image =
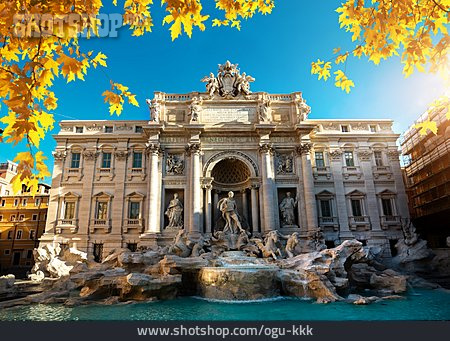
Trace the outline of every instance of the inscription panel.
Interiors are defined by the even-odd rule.
[[[256,108],[248,107],[203,107],[202,110],[202,122],[205,123],[250,123],[255,120],[256,112]]]

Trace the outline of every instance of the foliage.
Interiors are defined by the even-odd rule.
[[[30,0],[1,0],[0,5],[0,97],[7,108],[7,113],[0,121],[5,125],[1,141],[16,145],[23,141],[27,146],[27,151],[19,152],[14,160],[19,163],[18,174],[12,181],[14,191],[21,189],[23,184],[29,187],[32,193],[36,192],[38,183],[50,174],[44,162],[46,158],[40,151],[35,151],[55,122],[53,114],[58,106],[57,94],[51,90],[55,78],[62,77],[68,82],[84,80],[89,68],[106,67],[106,55],[100,52],[83,52],[80,46],[80,36],[98,37],[101,26],[98,16],[103,5],[103,0],[48,0],[44,1]],[[162,24],[170,24],[172,41],[180,36],[182,29],[190,38],[194,26],[203,31],[209,15],[202,14],[201,0],[161,0],[167,14]],[[239,29],[241,19],[248,19],[258,12],[264,14],[271,13],[274,6],[274,0],[215,0],[217,9],[225,12],[225,19],[216,18],[212,22],[213,26],[230,25]],[[140,36],[151,31],[153,24],[150,9],[154,0],[124,0],[122,10],[123,24],[128,26],[134,36]],[[126,102],[132,105],[138,106],[137,100],[127,87],[111,80],[111,88],[103,93],[104,99],[109,105],[110,114],[120,115]],[[51,14],[52,22],[41,20],[43,16]],[[118,0],[109,0],[114,5],[119,7]]]
[[[428,72],[439,73],[446,79],[449,75],[447,54],[449,49],[450,40],[446,26],[449,22],[449,16],[450,0],[400,0],[396,1],[386,0],[347,0],[335,11],[339,13],[339,26],[352,34],[352,41],[357,43],[352,51],[341,52],[340,47],[333,50],[334,57],[326,62],[319,60],[311,63],[311,74],[318,74],[318,79],[328,79],[332,59],[338,66],[341,62],[345,67],[349,54],[359,58],[364,55],[377,66],[381,61],[393,56],[401,56],[401,61],[404,65],[403,70],[405,77],[411,76],[415,69],[421,72],[425,71],[428,66]],[[335,73],[335,85],[340,87],[348,93],[353,83],[345,76],[344,71],[338,69]]]

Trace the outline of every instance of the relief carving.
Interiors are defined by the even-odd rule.
[[[183,158],[181,154],[168,154],[166,161],[166,167],[165,165],[166,173],[166,174],[171,175],[183,175],[184,169],[184,162]]]
[[[288,153],[290,154],[277,154],[276,159],[276,169],[277,175],[282,174],[292,174],[293,172],[293,157],[292,153]]]

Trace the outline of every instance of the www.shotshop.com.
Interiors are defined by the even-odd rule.
[[[281,336],[291,335],[292,336],[313,336],[313,328],[308,325],[293,325],[290,327],[267,327],[263,325],[259,327],[215,327],[208,325],[204,327],[197,326],[193,327],[188,327],[181,325],[177,327],[137,327],[137,334],[140,336],[218,336],[224,339],[230,336],[265,336],[276,339]]]

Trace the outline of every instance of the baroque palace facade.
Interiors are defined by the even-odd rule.
[[[255,237],[276,229],[285,236],[297,231],[302,242],[321,229],[329,247],[347,239],[355,238],[369,245],[382,246],[386,256],[390,256],[390,246],[402,237],[401,222],[409,216],[396,142],[398,135],[392,132],[392,120],[308,120],[309,109],[300,92],[285,94],[251,93],[249,83],[255,80],[239,70],[236,65],[228,62],[219,66],[218,74],[205,77],[206,92],[193,92],[186,94],[170,94],[155,92],[153,100],[148,100],[151,116],[150,121],[61,121],[61,131],[55,136],[57,144],[54,154],[55,162],[46,230],[40,243],[58,242],[74,246],[99,260],[114,248],[127,247],[133,250],[141,246],[167,245],[180,228],[184,228],[190,238],[209,237],[225,227],[225,219],[220,210],[222,199],[234,194],[240,225]]]

